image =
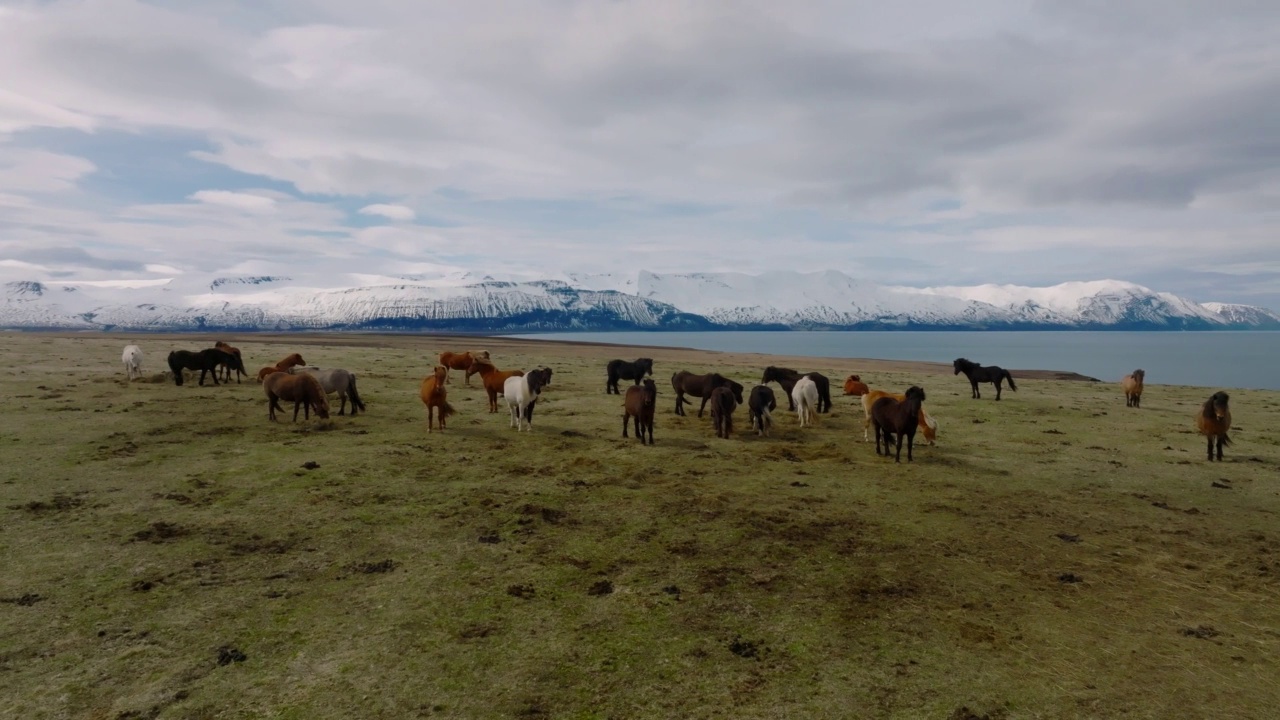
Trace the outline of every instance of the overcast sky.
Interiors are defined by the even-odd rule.
[[[540,276],[564,271],[669,272],[837,269],[875,282],[921,286],[996,283],[1043,285],[1078,279],[1125,279],[1190,297],[1280,306],[1280,6],[1275,0],[970,2],[518,1],[316,0],[0,2],[0,279],[166,278],[179,273],[308,274],[342,286],[353,277],[464,269]]]

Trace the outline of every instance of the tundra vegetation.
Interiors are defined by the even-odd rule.
[[[1151,386],[1139,412],[1127,411],[1114,382],[1044,380],[1018,370],[1019,391],[1003,402],[975,402],[948,362],[934,366],[427,336],[194,336],[5,334],[0,423],[0,716],[29,718],[632,717],[1231,718],[1272,716],[1280,695],[1280,393],[1231,389],[1234,446],[1223,462],[1206,462],[1194,417],[1213,388]],[[818,426],[801,431],[795,414],[776,412],[770,437],[744,432],[716,441],[710,419],[673,415],[674,394],[660,381],[652,447],[621,437],[622,398],[602,392],[606,361],[617,356],[650,356],[661,381],[679,369],[722,373],[750,388],[767,364],[802,366],[838,379],[857,372],[872,389],[926,388],[926,410],[940,422],[938,446],[917,448],[914,463],[893,463],[862,441],[863,412],[857,397],[839,398]],[[261,386],[174,384],[153,361],[139,380],[126,381],[120,348],[136,342],[151,359],[218,340],[232,341],[252,368],[300,351],[311,364],[356,372],[367,413],[271,424]],[[429,434],[418,388],[443,351],[481,346],[504,368],[553,367],[533,432],[516,433],[505,414],[490,414],[484,389],[451,381],[449,431]]]

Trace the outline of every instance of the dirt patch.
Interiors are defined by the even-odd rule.
[[[1202,639],[1208,639],[1219,636],[1222,633],[1211,626],[1201,625],[1196,627],[1186,627],[1180,630],[1180,635]]]
[[[1073,573],[1064,573],[1057,577],[1058,581],[1065,584],[1074,584],[1083,582],[1083,577]]]
[[[951,713],[946,720],[1000,720],[1005,717],[1004,713],[999,711],[994,711],[982,714],[977,713],[966,706],[962,706]]]
[[[1078,535],[1062,532],[1055,534],[1055,537],[1067,543],[1076,543],[1080,542],[1080,536]]]
[[[20,596],[0,598],[0,603],[7,604],[12,604],[27,607],[35,605],[36,603],[44,601],[47,598],[35,593],[26,593]]]
[[[764,647],[758,642],[749,640],[744,640],[741,636],[737,636],[729,643],[728,648],[733,654],[743,658],[759,660],[768,649]]]
[[[190,530],[177,524],[159,521],[151,524],[148,528],[138,531],[132,536],[131,541],[136,542],[144,542],[161,543],[188,535]]]
[[[220,666],[225,666],[235,662],[243,662],[247,660],[247,655],[235,647],[229,646],[223,646],[217,649],[217,664]]]
[[[595,583],[587,590],[587,594],[591,596],[601,596],[611,594],[614,592],[614,587],[610,580],[605,579]]]
[[[521,514],[527,516],[535,516],[540,517],[544,521],[553,524],[557,524],[563,521],[567,516],[566,511],[530,504],[525,504],[520,509]]]
[[[536,590],[534,586],[529,584],[514,584],[509,586],[506,591],[508,595],[522,599],[533,599],[536,595]]]
[[[464,640],[483,639],[496,632],[497,628],[493,625],[481,623],[477,623],[464,626],[459,633],[459,637]]]
[[[483,531],[479,537],[477,538],[478,542],[488,544],[495,544],[501,542],[501,539],[499,535],[496,531]]]
[[[7,506],[9,509],[26,511],[38,515],[47,513],[64,512],[80,507],[84,504],[83,499],[70,495],[58,494],[48,501],[32,501],[24,504]]]
[[[361,562],[350,565],[345,568],[352,572],[367,574],[377,574],[393,572],[400,564],[392,559],[386,559],[378,562]]]
[[[309,470],[316,469],[320,467],[319,463],[312,461],[307,461],[300,466],[303,468]]]

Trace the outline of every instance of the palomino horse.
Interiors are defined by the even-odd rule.
[[[306,362],[299,353],[292,353],[274,365],[261,368],[257,375],[259,383],[267,376],[275,372],[286,372],[291,368],[297,366],[305,366]]]
[[[122,355],[122,360],[125,366],[128,380],[131,381],[142,376],[141,364],[143,357],[143,353],[138,345],[132,344],[125,346]]]
[[[447,368],[441,365],[436,365],[432,375],[425,377],[420,386],[420,397],[426,408],[428,416],[428,432],[432,433],[433,414],[438,408],[440,430],[444,432],[446,425],[446,418],[453,415],[456,411],[447,401],[447,395],[445,385],[445,379],[447,375]]]
[[[1218,462],[1223,459],[1222,448],[1232,443],[1227,433],[1231,426],[1231,414],[1228,406],[1229,398],[1227,393],[1219,391],[1213,394],[1202,406],[1196,417],[1197,430],[1207,438],[1207,455],[1209,462],[1214,460],[1215,441]]]
[[[240,349],[221,341],[216,341],[214,347],[223,351],[233,356],[235,360],[235,364],[222,366],[223,380],[229,382],[233,370],[236,374],[237,384],[240,384],[240,377],[249,375],[243,364],[242,355]]]
[[[340,409],[337,415],[344,415],[348,399],[350,398],[352,409],[351,415],[354,416],[366,409],[365,405],[359,395],[356,385],[356,376],[345,369],[338,368],[322,369],[317,367],[295,366],[289,370],[292,374],[305,373],[315,376],[327,394],[335,392],[340,400]]]
[[[819,407],[820,399],[818,384],[808,376],[800,376],[794,383],[790,393],[793,407],[798,413],[801,428],[816,425],[818,417],[817,408]]]
[[[752,389],[748,399],[749,416],[752,428],[757,431],[760,436],[768,436],[772,423],[771,412],[777,408],[775,397],[772,389],[765,385],[757,385]]]
[[[476,371],[472,369],[473,362],[480,360],[489,361],[490,356],[488,351],[470,351],[459,353],[444,351],[439,354],[438,358],[439,364],[446,368],[446,383],[449,370],[465,370],[464,384],[469,385],[469,379]]]
[[[815,383],[819,398],[816,411],[823,413],[829,412],[831,405],[829,379],[820,373],[812,372],[803,374],[789,368],[770,366],[765,369],[762,377],[761,384],[777,381],[788,397],[789,410],[795,410],[793,389],[801,377],[808,377]]]
[[[304,410],[304,419],[309,419],[310,412],[314,410],[321,419],[329,419],[329,407],[326,395],[318,380],[312,375],[304,373],[295,375],[282,371],[268,375],[263,381],[264,391],[269,400],[269,420],[276,421],[276,410],[283,412],[283,408],[279,404],[279,399],[294,401],[293,421],[296,422],[296,417],[300,408]]]
[[[683,370],[673,374],[671,382],[676,394],[675,414],[684,416],[685,393],[695,397],[700,397],[702,401],[698,414],[701,418],[715,388],[725,386],[730,388],[738,405],[744,401],[742,393],[744,389],[742,385],[717,373],[698,375]]]
[[[634,429],[635,435],[644,445],[646,430],[648,435],[648,444],[653,445],[653,427],[657,392],[655,382],[650,378],[645,378],[642,385],[634,385],[628,388],[624,397],[622,423],[622,438],[628,438],[628,421],[634,419]]]
[[[508,377],[504,382],[504,396],[511,414],[512,427],[517,428],[518,432],[532,429],[533,406],[537,399],[545,382],[545,376],[541,370],[535,370],[526,374]]]
[[[871,406],[872,418],[876,434],[876,452],[880,454],[880,439],[884,437],[884,455],[888,457],[893,435],[897,435],[895,462],[899,462],[904,434],[907,440],[909,462],[913,460],[912,451],[914,438],[919,422],[920,407],[925,399],[925,394],[922,388],[913,385],[904,393],[906,400],[901,402],[889,397],[880,398]]]
[[[504,393],[505,383],[507,379],[524,375],[524,371],[520,370],[500,371],[491,363],[487,360],[474,360],[472,364],[468,369],[468,374],[479,374],[489,400],[489,412],[494,413],[498,412],[497,396]],[[550,376],[549,369],[546,376]]]
[[[214,385],[219,385],[218,374],[218,367],[222,365],[235,362],[234,357],[229,354],[215,348],[210,348],[195,352],[183,350],[172,351],[167,358],[168,365],[173,373],[176,385],[182,386],[184,381],[183,370],[200,371],[199,385],[203,385],[207,373],[212,373]]]
[[[1144,389],[1145,371],[1141,369],[1136,369],[1122,380],[1121,384],[1125,395],[1127,407],[1140,408],[1140,399]]]
[[[849,396],[860,396],[864,395],[868,392],[869,388],[861,379],[859,375],[851,374],[844,380],[843,387],[844,395]]]
[[[971,398],[980,399],[980,392],[978,386],[980,382],[989,382],[995,385],[997,393],[996,400],[1001,400],[1001,380],[1007,380],[1011,390],[1016,391],[1017,389],[1013,378],[1008,371],[996,366],[983,366],[963,358],[958,358],[953,362],[954,374],[965,373],[971,384]]]
[[[618,384],[620,379],[634,380],[634,385],[639,385],[642,378],[646,375],[652,376],[653,359],[648,358],[640,358],[633,362],[629,362],[619,359],[610,360],[606,368],[607,373],[606,394],[620,394]]]
[[[865,414],[864,425],[864,442],[870,442],[870,436],[869,432],[872,425],[871,409],[874,403],[881,398],[888,397],[903,403],[906,399],[905,394],[895,393],[879,390],[870,390],[863,394],[861,400]],[[919,414],[919,431],[923,433],[927,445],[935,445],[938,427],[937,421],[921,406]]]

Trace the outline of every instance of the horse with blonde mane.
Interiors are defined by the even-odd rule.
[[[442,432],[446,429],[446,418],[455,414],[455,410],[447,401],[447,392],[445,386],[445,381],[447,374],[447,368],[441,365],[436,365],[432,374],[424,378],[420,386],[420,397],[425,406],[428,417],[428,432],[432,433],[433,415],[438,408],[439,414],[439,425]]]
[[[1132,373],[1124,377],[1121,383],[1126,399],[1126,407],[1140,408],[1140,399],[1144,388],[1145,372],[1141,369],[1137,369]]]
[[[279,404],[279,399],[294,401],[293,423],[300,408],[304,410],[304,420],[309,420],[310,413],[313,409],[321,419],[329,419],[329,405],[323,388],[315,377],[305,373],[294,375],[284,371],[278,371],[265,377],[263,381],[264,391],[269,401],[269,420],[277,421],[276,410],[284,411]]]

